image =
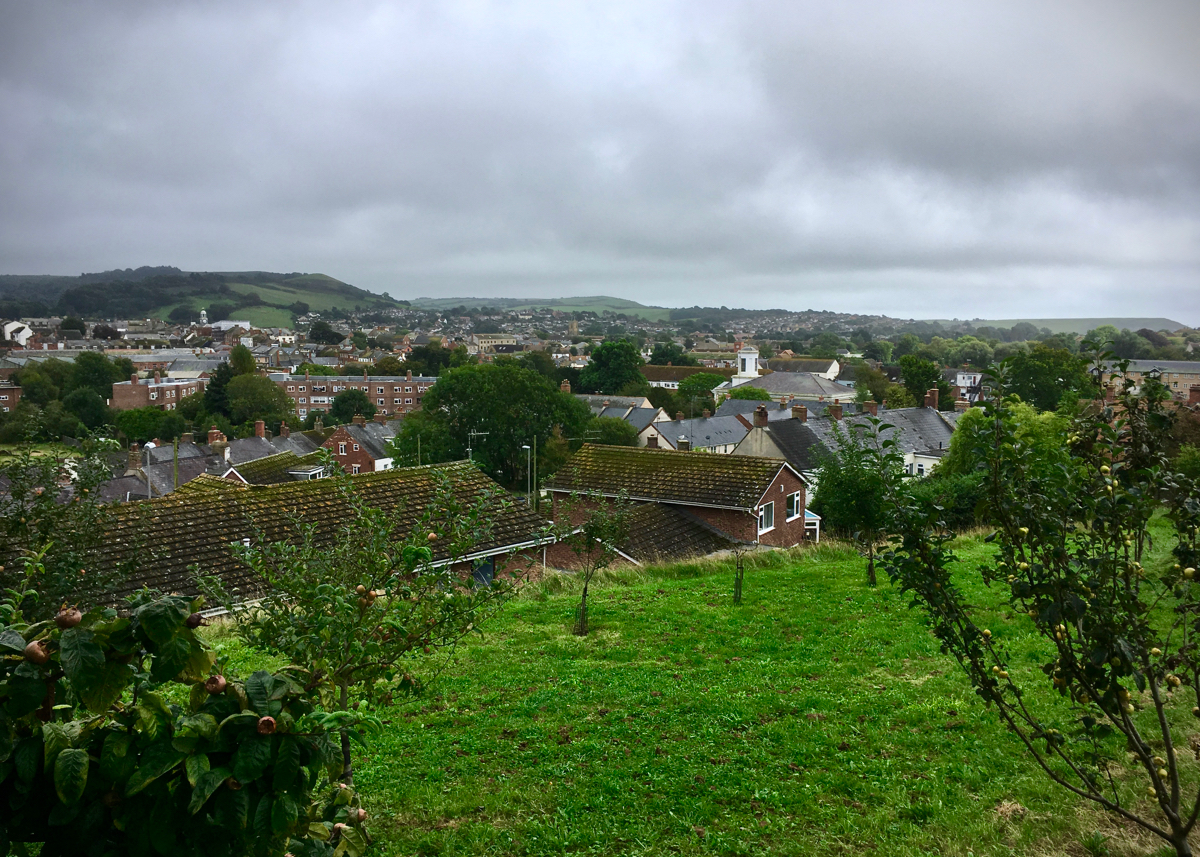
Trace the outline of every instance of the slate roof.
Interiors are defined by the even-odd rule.
[[[723,445],[739,443],[749,430],[746,424],[734,416],[727,417],[715,416],[715,417],[662,421],[655,424],[655,428],[672,447],[677,447],[681,435],[690,441],[692,449],[704,449]]]
[[[387,448],[390,442],[395,436],[401,421],[390,421],[386,423],[380,423],[373,421],[369,421],[362,425],[350,423],[344,426],[350,435],[376,460],[393,457]]]
[[[829,453],[829,449],[811,423],[798,420],[787,420],[770,423],[762,429],[793,468],[802,472],[813,472],[821,466],[823,456]]]
[[[791,419],[791,402],[783,403],[776,401],[763,401],[728,398],[718,406],[715,417],[728,417],[742,415],[753,425],[753,414],[757,406],[761,404],[767,406],[768,420]],[[807,406],[809,402],[801,402]],[[812,416],[812,408],[808,413]]]
[[[645,503],[636,507],[630,516],[628,536],[619,547],[623,553],[641,563],[670,562],[709,554],[734,547],[736,542],[710,526],[697,517],[679,508],[657,503]]]
[[[609,417],[623,420],[634,426],[639,432],[654,421],[661,412],[661,408],[647,407],[626,407],[622,406],[614,407],[601,408],[598,413],[594,412],[596,417]]]
[[[596,492],[611,497],[625,490],[628,499],[747,510],[754,508],[786,462],[775,459],[759,457],[692,453],[631,447],[586,444],[560,468],[546,485],[549,490],[561,492]]]
[[[620,408],[625,409],[650,407],[648,399],[642,396],[630,397],[583,394],[574,394],[577,399],[586,403],[595,416],[599,416],[606,408]]]
[[[240,464],[275,454],[279,451],[268,440],[255,436],[235,439],[229,441],[229,464]]]
[[[815,397],[824,396],[831,399],[839,399],[845,402],[853,401],[856,395],[853,388],[804,372],[772,372],[771,374],[759,376],[741,385],[765,390],[777,397],[782,394],[793,395],[799,397]]]
[[[244,596],[257,592],[258,582],[232,554],[230,544],[259,537],[251,523],[257,524],[268,541],[287,541],[297,536],[291,515],[317,526],[317,539],[328,544],[338,538],[348,512],[347,499],[340,493],[342,480],[324,479],[270,486],[246,486],[209,476],[164,498],[120,505],[94,564],[101,570],[117,570],[124,580],[113,596],[120,597],[145,585],[168,592],[196,593],[191,566],[220,577],[228,587],[238,587]],[[447,464],[397,469],[348,477],[353,488],[368,504],[385,509],[397,518],[397,535],[403,539],[434,499],[437,474],[445,474],[459,500],[475,505],[504,493],[469,461]],[[489,538],[475,546],[472,555],[501,552],[542,539],[547,522],[526,506],[514,503],[499,514]],[[449,558],[444,543],[437,543],[435,561]]]
[[[273,437],[270,442],[275,449],[281,452],[289,451],[299,456],[306,455],[317,450],[332,431],[322,433],[310,432],[292,432],[288,437],[278,436]],[[313,439],[315,434],[318,439]]]
[[[931,408],[915,407],[889,410],[880,413],[882,424],[892,426],[881,431],[882,439],[895,439],[898,451],[905,453],[922,453],[926,451],[948,448],[954,430],[943,413]],[[831,449],[836,448],[837,442],[832,430],[832,421],[824,419],[807,422],[823,443]],[[860,414],[843,419],[841,429],[845,431],[866,425]]]
[[[640,371],[647,380],[660,382],[669,381],[679,382],[695,374],[704,373],[723,375],[727,378],[732,377],[736,370],[730,368],[719,368],[699,366],[670,366],[647,364],[640,367]]]
[[[839,372],[837,361],[832,359],[806,358],[770,358],[765,361],[767,367],[774,371],[812,373]]]

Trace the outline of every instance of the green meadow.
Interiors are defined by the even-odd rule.
[[[875,589],[866,586],[864,562],[853,550],[831,543],[816,548],[758,554],[749,560],[743,604],[732,604],[732,563],[713,561],[611,572],[589,598],[593,632],[584,639],[570,634],[577,594],[573,577],[553,575],[530,585],[475,637],[452,652],[413,663],[413,672],[429,681],[426,692],[382,710],[387,727],[356,760],[356,785],[363,793],[378,854],[457,855],[775,855],[828,854],[947,855],[1156,854],[1159,844],[1051,784],[981,703],[950,657],[943,655],[919,614],[885,580]],[[1010,647],[1014,675],[1024,673],[1037,683],[1027,698],[1052,723],[1069,730],[1068,714],[1043,687],[1046,650],[1026,617],[1011,615],[1001,593],[967,582],[966,590],[998,640]],[[263,662],[223,632],[213,639],[239,673]],[[1117,780],[1130,804],[1140,805],[1146,784],[1131,764]],[[984,558],[990,549],[975,535],[957,543],[966,568]],[[1182,699],[1173,714],[1190,729],[1189,703]],[[1162,547],[1152,563],[1167,562]]]

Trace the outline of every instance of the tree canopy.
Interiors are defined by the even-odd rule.
[[[580,372],[580,392],[603,394],[615,394],[624,387],[643,380],[640,369],[644,362],[634,343],[627,340],[602,342],[592,351],[590,363]]]
[[[329,412],[331,419],[340,423],[350,423],[355,415],[359,415],[369,418],[373,417],[376,411],[376,407],[362,390],[352,389],[338,394],[334,399]]]

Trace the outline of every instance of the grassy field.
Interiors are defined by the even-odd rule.
[[[462,305],[469,307],[497,306],[509,311],[549,308],[565,312],[593,312],[599,314],[606,312],[620,313],[639,316],[650,321],[669,320],[670,308],[646,306],[634,301],[606,296],[562,298],[540,300],[532,299],[489,298],[416,298],[411,301],[413,306],[424,309],[448,309]]]
[[[532,586],[485,629],[485,637],[459,648],[442,677],[422,696],[385,710],[388,727],[357,761],[356,785],[363,791],[380,855],[526,855],[831,854],[946,855],[1155,854],[1159,846],[1048,783],[978,700],[950,657],[942,655],[920,617],[888,583],[868,588],[862,560],[849,549],[824,547],[755,556],[741,606],[731,604],[732,570],[728,563],[709,562],[616,573],[591,598],[592,635],[573,637],[574,579],[554,577]],[[1012,671],[1034,674],[1046,655],[1027,618],[1011,616],[990,590],[967,587],[997,638],[1012,647]],[[244,670],[257,659],[225,636],[217,644]],[[978,537],[960,542],[963,560],[978,561],[989,550]],[[1050,721],[1066,728],[1047,696],[1029,695]],[[1131,771],[1123,782],[1134,805],[1146,785]],[[416,664],[418,674],[430,675],[437,663]]]

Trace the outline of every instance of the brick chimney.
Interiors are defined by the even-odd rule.
[[[971,404],[967,399],[960,397],[955,402],[954,407],[956,412],[965,412],[971,409]]]
[[[830,419],[837,421],[842,419],[843,413],[843,406],[839,403],[828,405],[827,409],[827,413]]]
[[[878,416],[878,403],[874,401],[869,401],[863,404],[864,411],[872,416]]]
[[[290,429],[284,420],[280,426],[279,435],[284,438],[290,437]]]
[[[377,412],[373,418],[374,422],[381,424],[386,424],[387,420],[387,415],[383,412]]]
[[[1105,402],[1110,403],[1115,402],[1116,398],[1116,389],[1114,384],[1109,383],[1105,385]]]
[[[658,449],[659,447],[658,441],[659,441],[658,435],[654,434],[647,436],[647,448],[652,449]]]
[[[305,372],[305,381],[309,380],[310,375],[308,369],[306,369]]]
[[[209,430],[207,436],[207,441],[209,445],[216,443],[224,437],[222,433],[214,424]]]
[[[677,450],[683,452],[691,451],[691,444],[689,439],[683,436],[680,436],[677,443]]]
[[[255,436],[259,438],[264,438],[265,430],[265,424],[263,420],[257,420],[254,425]]]
[[[128,467],[132,470],[137,470],[141,465],[141,452],[138,444],[135,442],[130,444],[128,452]]]
[[[406,381],[411,381],[412,379],[412,371],[407,369],[406,374]]]
[[[137,385],[139,382],[139,377],[136,372],[130,375],[130,381],[131,385]]]
[[[1200,404],[1200,384],[1194,384],[1189,387],[1189,394],[1188,405],[1196,405]]]
[[[156,369],[153,375],[155,384],[161,383],[161,375],[160,370]]]
[[[314,421],[314,430],[319,432],[323,431],[324,427],[323,420],[322,416],[318,414]]]
[[[924,402],[924,407],[936,410],[938,409],[939,390],[936,388],[931,388],[926,392]]]
[[[360,414],[355,414],[352,418],[352,424],[357,425],[365,425],[365,417]]]
[[[571,393],[571,385],[569,379],[564,378],[560,384],[560,391],[564,393]]]
[[[194,434],[191,432],[185,432],[180,435],[179,442],[182,444],[194,444]]]
[[[707,419],[712,416],[710,409],[703,409],[702,414],[703,418]]]
[[[677,411],[675,415],[675,421],[681,421],[684,419],[684,415],[682,411]]]
[[[369,380],[368,372],[365,368],[363,371],[363,378],[364,382]]]
[[[769,418],[766,406],[761,404],[755,407],[753,415],[753,425],[756,427],[763,427],[767,426],[769,422]]]
[[[796,404],[791,407],[791,414],[793,419],[797,419],[806,423],[808,414],[807,407],[801,404]]]

